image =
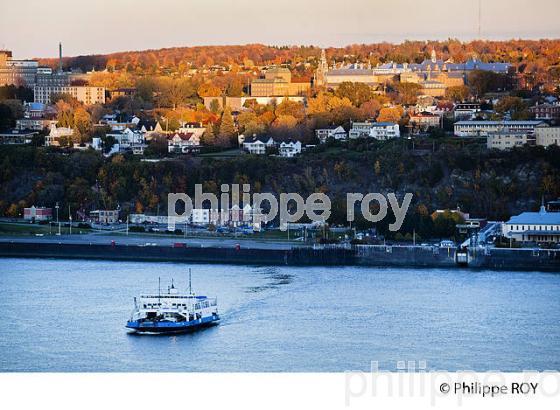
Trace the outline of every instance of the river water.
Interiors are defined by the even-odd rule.
[[[204,372],[225,371],[304,371],[323,372],[370,369],[371,361],[377,361],[381,370],[396,371],[398,361],[426,362],[427,370],[521,371],[526,370],[560,370],[560,275],[551,273],[339,267],[264,267],[220,265],[193,265],[193,289],[199,293],[217,297],[222,318],[221,325],[191,334],[168,336],[130,335],[124,327],[132,309],[134,295],[157,292],[159,276],[165,289],[173,277],[177,286],[186,290],[188,280],[187,265],[172,263],[146,263],[75,260],[0,259],[0,371],[200,371]]]

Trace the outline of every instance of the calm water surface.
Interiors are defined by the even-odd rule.
[[[396,362],[403,360],[425,360],[429,370],[560,370],[560,275],[534,272],[524,273],[368,268],[327,268],[261,267],[218,265],[192,265],[194,290],[218,298],[222,319],[219,326],[191,334],[168,336],[138,336],[128,334],[124,327],[133,306],[133,297],[141,293],[157,291],[158,275],[166,287],[172,277],[183,290],[187,285],[187,266],[182,264],[22,259],[0,259],[0,371],[322,371],[369,370],[371,361],[376,359],[383,370],[396,370]]]

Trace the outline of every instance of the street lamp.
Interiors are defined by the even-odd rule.
[[[55,205],[57,217],[58,232],[57,234],[58,236],[61,235],[60,228],[61,230],[59,219],[59,204],[60,203],[56,202],[56,207]]]

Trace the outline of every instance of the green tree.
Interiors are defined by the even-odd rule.
[[[215,114],[218,114],[220,110],[220,106],[219,101],[216,97],[216,99],[212,99],[209,106],[211,112]]]
[[[226,106],[222,115],[220,123],[218,136],[217,143],[219,146],[226,147],[230,146],[236,131],[234,122],[230,107]]]
[[[530,118],[530,113],[527,106],[520,97],[506,96],[499,100],[495,105],[495,110],[502,115],[508,113],[510,114],[513,120],[524,120]]]
[[[484,95],[485,93],[497,91],[505,89],[507,82],[507,78],[505,75],[492,72],[493,71],[473,70],[468,76],[468,82],[473,91],[474,94],[479,97]]]

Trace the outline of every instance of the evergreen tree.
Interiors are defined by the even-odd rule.
[[[201,142],[202,144],[207,146],[211,146],[215,145],[216,141],[215,133],[214,132],[214,128],[213,124],[209,122],[204,133],[201,138]]]
[[[235,135],[235,127],[233,118],[230,107],[226,107],[223,112],[220,124],[218,136],[217,141],[218,145],[225,147],[230,146],[232,140]]]

